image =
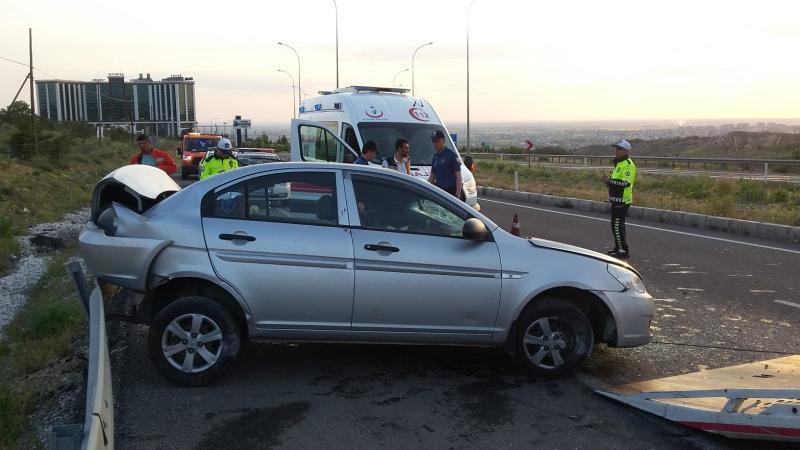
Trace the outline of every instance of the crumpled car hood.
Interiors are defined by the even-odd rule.
[[[181,190],[180,186],[168,175],[158,168],[146,165],[127,165],[115,170],[104,177],[95,187],[92,197],[92,220],[96,222],[101,212],[113,202],[121,203],[140,214],[164,199]]]

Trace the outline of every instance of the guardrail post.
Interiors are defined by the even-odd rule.
[[[519,186],[518,171],[515,170],[514,175],[514,191],[519,191]]]
[[[764,181],[768,181],[768,163],[765,162],[764,165]]]
[[[589,157],[585,156],[583,158],[583,165],[586,166],[588,165],[588,158]]]
[[[78,260],[73,260],[68,262],[67,266],[67,270],[73,281],[79,294],[80,299],[84,307],[85,313],[89,316],[89,307],[90,291],[83,273],[83,268]]]
[[[502,153],[500,153],[500,161],[503,161],[504,159],[504,154]]]

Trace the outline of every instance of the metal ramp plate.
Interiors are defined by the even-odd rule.
[[[800,356],[791,356],[782,358],[634,383],[597,391],[602,395],[691,427],[732,437],[800,442]]]

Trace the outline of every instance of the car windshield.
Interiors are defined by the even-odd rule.
[[[185,140],[186,145],[185,147],[186,151],[195,152],[207,151],[211,148],[216,146],[219,141],[219,138],[194,138]]]
[[[435,130],[445,131],[441,125],[406,123],[374,122],[360,122],[358,126],[363,142],[371,140],[377,142],[380,158],[385,159],[391,158],[394,154],[396,139],[403,138],[409,141],[411,165],[430,165],[435,151],[431,142],[431,133]],[[448,138],[447,146],[451,145]]]

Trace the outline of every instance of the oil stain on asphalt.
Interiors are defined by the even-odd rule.
[[[298,401],[267,408],[246,408],[241,411],[240,415],[228,420],[206,432],[198,445],[196,450],[208,450],[224,448],[228,450],[263,448],[270,448],[280,445],[283,434],[291,428],[302,423],[311,406],[310,402]]]

